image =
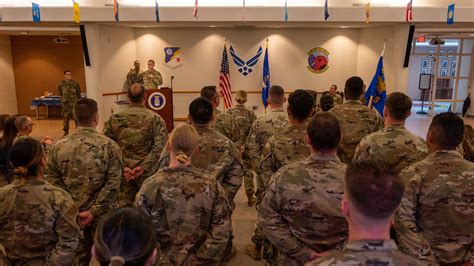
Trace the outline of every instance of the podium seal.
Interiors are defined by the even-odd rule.
[[[151,109],[155,111],[158,111],[164,108],[166,104],[166,99],[164,95],[160,92],[154,92],[150,94],[148,98],[148,103]]]

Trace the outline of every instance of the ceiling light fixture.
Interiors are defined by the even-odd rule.
[[[350,27],[348,26],[342,26],[339,28],[344,29],[346,29]]]
[[[210,28],[216,28],[218,26],[214,25],[209,25]]]

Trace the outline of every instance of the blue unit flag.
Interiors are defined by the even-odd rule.
[[[369,107],[372,106],[379,112],[383,118],[383,112],[386,96],[386,86],[384,74],[383,63],[383,54],[379,59],[376,72],[365,95],[366,102]]]
[[[32,20],[35,22],[41,22],[40,9],[40,8],[39,4],[33,3],[32,4]]]
[[[453,3],[448,6],[447,17],[447,24],[450,25],[454,23],[454,14],[455,4]]]
[[[270,70],[269,66],[268,49],[268,43],[265,51],[263,69],[263,74],[262,99],[264,107],[266,108],[268,104],[267,100],[268,96],[268,92],[270,88]]]

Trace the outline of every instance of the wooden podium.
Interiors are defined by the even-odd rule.
[[[173,129],[173,97],[172,88],[164,87],[160,89],[152,89],[146,90],[145,95],[145,104],[147,108],[155,112],[161,116],[165,121],[168,132],[171,132]]]

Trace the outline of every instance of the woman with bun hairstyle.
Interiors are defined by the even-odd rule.
[[[171,132],[166,148],[170,155],[170,165],[161,169],[154,175],[147,179],[136,196],[135,205],[150,216],[156,229],[157,239],[160,245],[161,253],[159,264],[170,265],[218,265],[223,261],[230,246],[231,224],[229,207],[224,190],[216,179],[191,166],[191,156],[198,151],[198,143],[199,135],[192,125],[181,124]]]
[[[72,265],[75,251],[79,242],[80,230],[77,222],[78,210],[69,194],[65,191],[52,185],[43,179],[46,163],[42,145],[36,140],[32,138],[25,138],[14,143],[10,150],[10,161],[13,168],[14,181],[10,184],[0,188],[0,265]]]
[[[154,226],[150,218],[141,211],[130,207],[125,207],[117,210],[104,217],[99,223],[97,227],[94,239],[94,244],[92,248],[92,263],[89,265],[114,266],[120,266],[124,265],[129,266],[149,266],[154,265],[157,254],[156,248],[157,244]]]

